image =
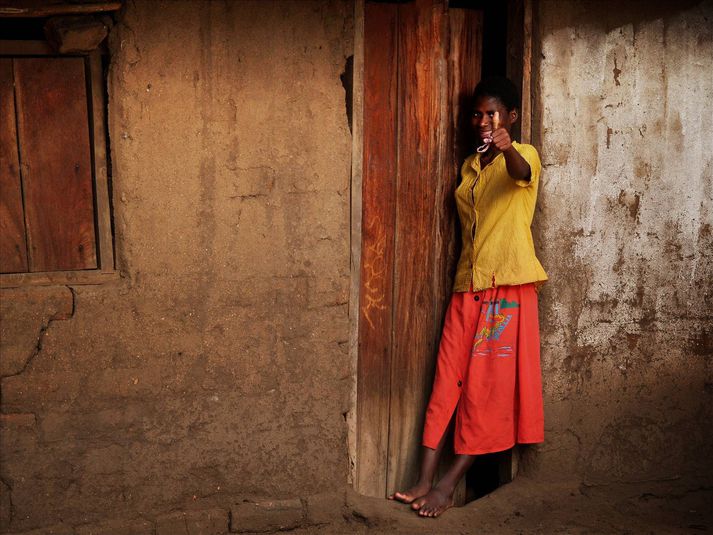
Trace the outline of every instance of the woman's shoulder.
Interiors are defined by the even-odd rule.
[[[540,158],[539,154],[537,150],[533,145],[515,142],[513,142],[513,145],[520,155],[531,165],[540,165]]]
[[[512,143],[515,148],[520,154],[530,154],[539,155],[537,149],[532,145],[515,141]]]

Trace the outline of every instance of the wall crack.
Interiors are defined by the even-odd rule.
[[[0,375],[0,379],[4,379],[15,376],[22,375],[30,366],[35,359],[43,349],[43,341],[46,334],[52,324],[57,321],[67,320],[73,318],[76,310],[76,295],[75,291],[72,287],[66,286],[71,295],[71,307],[69,313],[61,310],[48,317],[46,321],[41,324],[36,343],[32,353],[28,356],[23,365],[17,372]]]

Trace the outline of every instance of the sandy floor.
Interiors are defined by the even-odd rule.
[[[713,486],[686,487],[674,481],[654,482],[595,487],[576,484],[547,484],[520,477],[512,483],[479,500],[460,508],[448,510],[442,517],[435,519],[420,518],[406,506],[389,501],[362,497],[350,492],[341,518],[328,525],[295,530],[291,533],[354,533],[519,534],[643,534],[700,533],[713,532]]]

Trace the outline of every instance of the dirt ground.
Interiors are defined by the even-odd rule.
[[[451,509],[437,519],[421,518],[406,505],[384,499],[364,497],[347,488],[309,497],[256,504],[246,500],[233,501],[231,505],[216,503],[212,509],[175,511],[159,517],[121,518],[102,524],[72,526],[65,523],[48,528],[26,532],[21,535],[212,535],[285,533],[298,534],[495,534],[499,535],[520,534],[574,535],[593,534],[693,534],[713,531],[713,485],[704,479],[694,483],[674,479],[600,486],[572,483],[552,483],[520,475],[514,482],[503,486],[492,493],[463,507]]]
[[[702,533],[713,531],[713,515],[710,505],[713,501],[713,486],[688,487],[675,481],[649,482],[611,486],[593,487],[576,484],[547,484],[520,476],[512,483],[502,487],[485,497],[460,508],[453,509],[436,519],[423,519],[411,512],[407,506],[388,501],[362,497],[348,492],[342,519],[327,525],[296,530],[292,533],[365,533],[510,534],[651,534]]]

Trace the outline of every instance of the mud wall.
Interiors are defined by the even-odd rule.
[[[544,171],[535,226],[540,254],[551,278],[541,297],[547,443],[527,453],[527,465],[541,477],[570,477],[573,472],[589,483],[705,477],[711,471],[710,432],[713,384],[711,313],[713,302],[713,142],[713,4],[709,2],[576,2],[547,0],[540,3],[537,19],[535,142],[541,149]]]
[[[341,76],[353,48],[353,5],[347,1],[213,2],[139,0],[128,2],[110,36],[111,60],[108,76],[108,114],[112,155],[113,211],[120,282],[104,285],[2,291],[2,530],[20,531],[61,521],[73,525],[182,508],[221,506],[224,499],[298,497],[342,486],[347,479],[346,414],[350,388],[348,345],[350,135]]]
[[[348,352],[350,134],[341,77],[353,48],[351,2],[210,2],[141,0],[128,2],[110,36],[109,103],[114,219],[119,281],[107,285],[3,290],[1,294],[2,405],[0,513],[2,531],[21,531],[62,521],[73,527],[110,518],[146,518],[176,510],[226,508],[241,498],[292,498],[334,489],[347,481],[346,417],[352,380]],[[713,52],[711,2],[637,3],[545,1],[536,4],[535,143],[541,150],[544,170],[535,228],[538,250],[552,280],[541,291],[541,312],[547,443],[525,450],[523,470],[545,480],[578,477],[589,483],[704,477],[711,469],[709,456],[713,374],[711,358],[713,131]]]

